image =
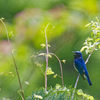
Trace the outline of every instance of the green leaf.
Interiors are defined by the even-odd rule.
[[[13,49],[12,52],[13,53],[17,50]]]
[[[48,67],[46,73],[46,75],[49,75],[54,74],[54,73],[50,67]]]
[[[100,45],[98,45],[98,46],[100,50]]]
[[[92,41],[93,39],[89,37],[88,36],[87,41]]]
[[[9,34],[9,38],[11,36],[15,36],[13,34],[13,31],[12,30]]]
[[[52,58],[52,55],[50,54],[47,55],[51,58]]]
[[[43,55],[43,56],[47,54],[43,53],[40,53],[41,54],[37,54],[40,56]]]
[[[65,65],[66,60],[62,60],[62,61]]]
[[[57,77],[57,74],[56,74],[52,77],[55,78]]]
[[[83,95],[83,93],[82,89],[79,89],[77,92],[78,95]]]
[[[43,47],[42,48],[46,47],[46,45],[45,44],[41,44],[39,45]]]
[[[81,52],[85,51],[83,50],[89,47],[87,46],[83,46],[80,51]]]
[[[48,54],[48,57],[51,58],[52,58],[52,55],[50,54]],[[47,58],[47,54],[45,54],[45,55]]]
[[[27,81],[23,81],[28,85],[29,85],[29,82]]]
[[[100,38],[96,38],[98,39],[95,39],[95,43],[96,42],[100,41]]]
[[[93,96],[88,95],[87,99],[90,100],[94,100]]]
[[[96,19],[99,24],[99,20],[97,16]]]
[[[52,46],[48,44],[48,47],[50,47]]]
[[[34,94],[35,99],[36,98],[42,99],[44,98],[40,95],[36,95]]]
[[[91,23],[89,23],[84,26],[87,27],[91,25]]]
[[[56,84],[55,88],[58,89],[62,86],[58,84]]]

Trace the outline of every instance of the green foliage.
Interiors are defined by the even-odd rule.
[[[94,100],[93,96],[88,95],[84,93],[83,93],[82,89],[79,89],[77,92],[78,95],[82,95],[83,97],[83,99],[88,100]]]
[[[41,100],[39,99],[46,100],[70,100],[71,98],[71,96],[73,89],[64,87],[62,87],[58,84],[56,84],[55,88],[50,87],[47,91],[43,88],[40,89],[35,91],[36,92],[32,92],[32,93],[28,98],[27,96],[27,100]]]
[[[84,45],[81,50],[81,53],[84,49],[86,53],[86,54],[90,53],[94,50],[92,49],[98,50],[96,49],[100,49],[100,24],[98,19],[96,16],[97,22],[90,21],[92,22],[90,23],[89,23],[86,25],[84,26],[87,27],[91,28],[91,37],[88,37],[85,41],[83,45]]]
[[[42,100],[40,99],[45,100],[71,100],[73,89],[72,87],[67,87],[69,88],[65,87],[61,87],[59,84],[55,84],[57,85],[53,88],[52,87],[48,88],[47,92],[45,89],[46,88],[40,88],[40,89],[33,92],[32,93],[31,95],[27,97],[27,100]],[[78,99],[78,96],[82,95],[81,100],[89,100],[93,100],[95,99],[91,96],[83,93],[82,89],[78,89],[80,90],[76,90],[77,95],[76,93],[77,99],[76,98],[75,96],[73,99],[74,100],[79,100],[81,99]]]
[[[50,67],[48,67],[46,71],[46,75],[49,75],[54,74],[54,73]]]

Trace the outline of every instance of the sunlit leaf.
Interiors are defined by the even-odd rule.
[[[48,47],[50,47],[52,46],[48,44]]]
[[[13,53],[17,50],[13,49],[12,52]]]
[[[79,89],[77,92],[78,95],[83,95],[83,93],[82,89]]]
[[[54,73],[50,67],[49,66],[46,72],[46,75],[49,75],[54,74]]]
[[[89,94],[87,98],[89,100],[94,100],[93,96],[89,96]]]
[[[100,38],[96,38],[98,39],[95,39],[95,43],[96,42],[100,41]]]
[[[99,24],[99,20],[97,16],[96,19]]]
[[[57,77],[57,74],[56,74],[52,77],[55,78]]]
[[[44,98],[40,95],[38,95],[34,94],[35,99],[36,98],[42,99]]]
[[[94,40],[92,38],[88,37],[87,40],[89,41]]]
[[[89,47],[87,46],[83,46],[80,51],[81,52],[85,51],[83,50]]]
[[[100,45],[98,45],[98,46],[100,50]]]
[[[52,55],[50,54],[47,55],[51,58],[52,58]]]
[[[82,95],[83,95],[85,99],[87,96],[88,95],[83,93]]]
[[[65,65],[66,60],[64,60],[66,59],[62,60],[62,61]]]
[[[56,84],[55,88],[58,89],[62,86],[58,84]]]
[[[0,20],[4,20],[3,16]]]
[[[12,30],[9,34],[9,38],[11,36],[15,36],[13,34],[13,31]]]
[[[27,81],[23,81],[28,85],[29,85],[29,82]]]
[[[41,44],[39,45],[43,47],[41,48],[43,48],[47,45],[43,44]]]
[[[48,57],[51,58],[52,58],[52,55],[50,54],[48,54]],[[45,55],[47,58],[47,54],[45,54]]]
[[[91,25],[91,23],[89,23],[84,26],[87,27]]]
[[[43,56],[47,54],[44,53],[41,53],[37,55],[43,55]]]

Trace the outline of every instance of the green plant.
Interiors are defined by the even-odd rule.
[[[91,96],[83,93],[83,91],[81,89],[77,90],[76,89],[78,83],[79,77],[81,75],[78,75],[75,85],[74,90],[71,86],[67,88],[68,87],[64,86],[63,75],[63,73],[61,61],[62,61],[64,64],[66,60],[61,60],[58,58],[58,56],[53,53],[49,52],[49,47],[52,47],[48,44],[47,37],[47,32],[50,31],[49,26],[53,28],[52,29],[55,27],[50,24],[49,23],[46,27],[44,32],[45,34],[46,43],[45,44],[41,44],[42,48],[45,47],[46,47],[46,53],[41,53],[37,55],[33,55],[30,57],[45,56],[46,60],[46,66],[45,73],[42,69],[42,66],[44,66],[37,61],[34,63],[41,68],[40,69],[42,72],[45,78],[45,88],[39,88],[41,89],[34,91],[36,92],[32,92],[32,93],[28,98],[27,96],[27,100],[41,100],[39,99],[48,100],[76,100],[75,96],[74,95],[76,92],[79,96],[80,95],[84,98],[82,99],[89,100],[93,100],[95,99]],[[86,54],[90,53],[89,54],[89,55],[85,63],[87,63],[90,57],[94,50],[97,50],[97,46],[100,50],[100,28],[99,21],[97,18],[97,22],[93,22],[93,21],[85,26],[91,27],[92,32],[91,33],[91,38],[87,38],[85,41],[84,45],[81,50],[81,52],[85,50]],[[16,50],[12,49],[11,44],[9,39],[9,35],[13,35],[12,32],[9,34],[8,33],[7,27],[6,26],[4,22],[3,23],[3,18],[0,19],[0,20],[4,26],[6,31],[8,41],[12,56],[16,71],[20,87],[21,90],[19,91],[18,92],[22,99],[23,100],[25,100],[20,79],[18,70],[13,53]],[[57,59],[59,63],[61,72],[61,76],[57,74],[54,73],[50,67],[48,67],[48,59],[51,58],[53,57],[51,56],[55,56]],[[62,86],[61,86],[58,84],[56,84],[55,88],[50,87],[49,89],[47,86],[47,75],[52,75],[50,74],[55,74],[54,77],[55,79],[57,76],[61,78],[62,82]],[[4,73],[11,74],[12,76],[14,75],[10,72],[4,72],[0,74],[0,75]],[[5,100],[10,100],[8,99],[2,98]],[[24,82],[27,84],[28,84],[28,82]]]
[[[22,95],[21,94],[22,100],[25,100],[23,91],[21,82],[18,70],[15,59],[13,54],[15,49],[12,49],[11,43],[10,42],[9,35],[11,35],[12,35],[12,32],[9,33],[11,34],[8,34],[8,31],[6,26],[4,22],[3,23],[4,18],[1,18],[0,20],[4,26],[6,31],[7,38],[9,45],[9,46],[13,60],[16,72],[18,79],[18,80],[20,87]]]
[[[54,73],[50,67],[48,67],[48,61],[49,57],[52,58],[52,55],[56,57],[59,62],[60,67],[61,71],[61,76],[60,76],[56,74],[54,76],[55,79],[57,75],[59,77],[62,79],[62,86],[64,86],[63,75],[63,73],[61,61],[62,61],[64,64],[66,60],[60,60],[57,55],[53,54],[55,53],[50,53],[48,47],[52,47],[48,44],[47,37],[47,31],[49,31],[53,29],[55,27],[50,24],[47,24],[47,25],[44,32],[45,34],[46,43],[45,44],[41,44],[42,48],[46,47],[46,53],[41,53],[37,55],[33,55],[30,57],[44,56],[45,56],[46,60],[46,69],[44,73],[41,67],[43,66],[39,63],[37,62],[35,62],[40,68],[42,72],[45,77],[45,90],[47,90],[47,75],[49,75],[54,74]],[[49,25],[51,29],[48,29]]]
[[[56,85],[53,89],[52,87],[48,88],[47,92],[45,89],[46,88],[42,88],[38,90],[37,89],[34,93],[33,91],[32,93],[28,98],[27,96],[27,100],[42,100],[40,99],[45,100],[70,100],[71,94],[73,90],[71,87],[67,88],[66,87],[62,87],[58,84],[56,84]]]

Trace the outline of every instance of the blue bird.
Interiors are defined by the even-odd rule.
[[[82,55],[82,53],[78,51],[73,52],[74,54],[74,66],[75,68],[80,74],[83,78],[85,81],[85,77],[86,78],[90,86],[92,85],[92,81],[91,83],[88,72],[84,61]]]

